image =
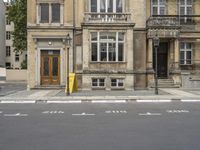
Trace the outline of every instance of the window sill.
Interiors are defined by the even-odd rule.
[[[105,90],[107,88],[105,87],[92,87],[92,90]]]

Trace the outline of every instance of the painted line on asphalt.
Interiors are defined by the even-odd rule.
[[[163,103],[172,102],[172,100],[136,100],[136,102],[141,103]]]
[[[31,104],[36,103],[35,99],[34,101],[29,101],[31,100],[27,101],[19,101],[21,100],[17,101],[19,100],[12,101],[8,100],[10,101],[6,101],[2,100],[1,102],[0,100],[0,103],[5,104],[26,104],[24,103]]]
[[[60,104],[64,103],[63,104],[71,103],[75,103],[73,104],[78,103],[82,103],[82,101],[80,100],[77,100],[73,101],[47,101],[48,104],[60,103]]]
[[[72,116],[95,116],[97,114],[89,114],[84,112],[80,114],[72,114]]]
[[[137,115],[142,116],[161,116],[163,114],[159,113],[152,113],[149,112],[145,113],[140,113]]]
[[[4,114],[5,117],[25,117],[29,115],[27,114],[25,114],[17,113],[15,114]]]
[[[181,100],[181,102],[200,102],[200,100]]]
[[[91,103],[127,103],[127,101],[125,100],[92,100]]]

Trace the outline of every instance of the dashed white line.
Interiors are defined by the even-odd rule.
[[[29,115],[27,114],[15,113],[17,114],[4,114],[4,116],[9,117],[25,117]]]
[[[181,102],[200,102],[200,100],[181,100]]]
[[[35,99],[34,101],[22,101],[18,100],[12,101],[8,100],[10,101],[6,101],[2,100],[1,103],[4,104],[25,104],[23,103],[31,104],[35,103]]]
[[[128,101],[124,100],[93,100],[90,102],[95,103],[126,103]]]
[[[141,103],[163,103],[172,102],[172,100],[136,100],[136,102]]]
[[[58,103],[62,104],[63,102],[63,104],[72,103],[82,103],[82,101],[80,100],[76,100],[74,101],[47,101],[47,103],[52,104],[50,103],[54,104],[52,103]]]
[[[152,113],[148,112],[146,113],[139,113],[140,116],[161,116],[163,114],[159,113]]]
[[[91,114],[83,112],[84,113],[78,114],[72,114],[72,116],[95,116],[97,114]]]

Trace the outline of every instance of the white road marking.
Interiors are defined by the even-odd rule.
[[[181,102],[200,102],[200,100],[181,100]]]
[[[108,110],[104,112],[108,114],[114,113],[113,114],[117,113],[121,113],[124,114],[122,113],[126,114],[128,112],[125,110]]]
[[[41,112],[44,114],[64,114],[64,111],[43,111],[45,112]]]
[[[15,113],[17,114],[4,114],[4,116],[9,117],[24,117],[29,115],[27,114]]]
[[[1,110],[0,113],[3,113]]]
[[[126,100],[93,100],[90,102],[95,103],[126,103]]]
[[[62,103],[60,104],[65,103],[82,103],[82,101],[80,100],[75,100],[73,101],[48,101],[46,102],[50,104],[53,103],[51,104],[56,103]]]
[[[172,102],[172,100],[136,100],[136,102],[143,103],[151,103],[149,102],[158,103],[163,103]]]
[[[71,114],[74,116],[95,116],[97,114],[89,114],[84,112],[80,114]]]
[[[5,104],[20,104],[24,103],[31,104],[35,103],[35,101],[30,101],[32,100],[27,101],[15,100],[10,101],[12,100],[5,101],[7,100],[2,100],[0,103]]]
[[[168,110],[165,112],[172,113],[189,113],[191,111],[187,110]]]
[[[159,116],[163,114],[159,113],[152,113],[148,112],[146,113],[139,113],[140,116]]]

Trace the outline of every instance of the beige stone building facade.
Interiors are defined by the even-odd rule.
[[[44,87],[49,86],[58,87],[66,85],[67,64],[69,61],[70,71],[76,73],[78,80],[79,89],[86,90],[96,90],[100,89],[107,90],[129,90],[150,88],[154,86],[155,53],[153,42],[155,36],[159,37],[160,43],[158,50],[158,76],[161,83],[165,82],[173,86],[183,87],[183,79],[189,81],[184,83],[185,86],[192,85],[193,79],[198,82],[200,58],[200,34],[199,23],[200,5],[198,0],[140,0],[140,4],[137,0],[28,0],[28,16],[27,20],[28,34],[28,88]],[[71,44],[66,40],[69,35],[72,39]]]

